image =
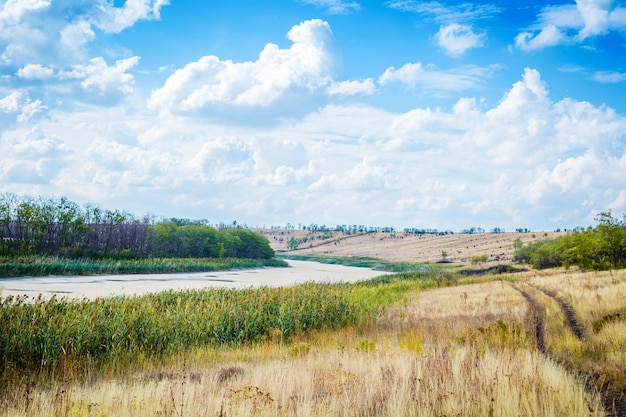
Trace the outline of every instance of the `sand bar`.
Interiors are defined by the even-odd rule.
[[[352,282],[373,278],[387,273],[364,268],[325,264],[314,262],[288,260],[289,268],[265,268],[242,270],[165,274],[105,275],[79,276],[61,276],[0,278],[0,293],[1,297],[24,295],[36,298],[40,293],[45,298],[49,298],[54,294],[60,297],[96,299],[94,298],[122,295],[137,295],[168,290],[199,289],[214,287],[227,288],[272,287],[293,285],[308,282]]]

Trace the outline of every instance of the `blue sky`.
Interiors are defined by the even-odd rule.
[[[523,2],[305,0],[204,2],[192,0],[9,0],[0,4],[0,192],[70,198],[78,202],[166,217],[206,218],[212,222],[235,221],[253,226],[295,224],[355,224],[461,230],[469,227],[546,230],[590,225],[600,210],[626,211],[626,1],[595,0]]]

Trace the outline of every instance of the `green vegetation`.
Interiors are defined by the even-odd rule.
[[[24,256],[20,257],[0,257],[0,277],[40,276],[55,275],[83,275],[106,274],[142,274],[216,271],[223,270],[268,267],[283,267],[287,266],[286,262],[277,259],[209,258],[156,258],[134,259],[70,259],[47,256]]]
[[[120,357],[139,354],[160,355],[198,346],[260,341],[272,329],[278,329],[286,337],[305,330],[331,328],[356,322],[360,314],[360,306],[350,290],[339,286],[309,284],[296,287],[236,290],[214,289],[199,291],[166,292],[139,297],[98,299],[94,301],[47,300],[39,299],[30,302],[22,298],[5,298],[0,305],[0,361],[6,369],[49,372],[70,361],[110,361]]]
[[[472,265],[479,265],[487,262],[488,260],[488,255],[482,254],[484,255],[476,255],[472,256],[470,261]]]
[[[616,219],[610,211],[601,213],[595,218],[598,223],[595,227],[590,227],[585,230],[579,230],[556,239],[533,242],[519,248],[515,252],[515,261],[528,263],[539,269],[564,266],[565,267],[576,265],[585,270],[604,270],[622,268],[626,268],[626,215],[623,221]]]
[[[184,219],[172,219],[156,222],[150,216],[139,219],[127,212],[105,210],[89,205],[82,207],[64,197],[58,200],[28,197],[19,197],[13,194],[1,194],[0,199],[0,256],[18,256],[47,255],[73,259],[90,258],[134,259],[152,257],[199,258],[244,258],[271,259],[275,254],[264,236],[243,228],[214,228],[205,221],[195,221]]]

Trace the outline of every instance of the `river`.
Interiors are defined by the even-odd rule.
[[[96,299],[94,298],[124,295],[138,295],[169,290],[200,289],[215,287],[226,288],[245,288],[266,286],[270,287],[294,285],[307,282],[354,282],[373,278],[388,273],[364,268],[319,263],[315,262],[288,260],[289,268],[266,268],[209,272],[159,274],[68,276],[25,277],[15,278],[0,278],[0,297],[23,295],[36,298],[40,293],[46,300],[55,294],[59,297]]]

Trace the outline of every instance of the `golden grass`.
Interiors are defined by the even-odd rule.
[[[423,355],[397,347],[382,345],[373,352],[359,352],[354,345],[343,349],[313,349],[309,354],[299,357],[287,355],[280,358],[247,362],[224,363],[217,367],[204,367],[166,372],[144,372],[122,381],[108,380],[92,385],[86,384],[70,386],[62,385],[34,393],[27,408],[7,410],[7,416],[79,415],[84,416],[149,416],[160,415],[211,416],[287,415],[300,416],[371,416],[510,415],[575,416],[602,415],[595,402],[595,411],[590,414],[588,401],[584,388],[560,367],[530,350],[486,351],[480,354],[466,348],[445,349],[429,346]]]
[[[626,369],[626,270],[614,271],[579,273],[571,273],[564,276],[537,276],[528,281],[536,287],[547,290],[559,297],[571,306],[583,328],[585,336],[583,341],[572,341],[573,335],[566,328],[562,313],[551,322],[552,331],[548,332],[556,343],[576,348],[557,352],[559,356],[568,360],[576,360],[584,367],[596,367],[599,363],[606,367]],[[558,310],[556,303],[552,303],[552,308]]]
[[[382,310],[376,321],[336,331],[320,331],[297,335],[286,342],[280,335],[269,334],[265,342],[241,348],[198,348],[160,363],[142,361],[119,377],[101,377],[81,382],[56,382],[50,385],[16,390],[14,402],[1,405],[0,414],[7,416],[121,416],[489,416],[604,416],[598,397],[587,393],[583,384],[558,364],[542,356],[535,348],[525,299],[505,281],[411,292],[405,301]]]

